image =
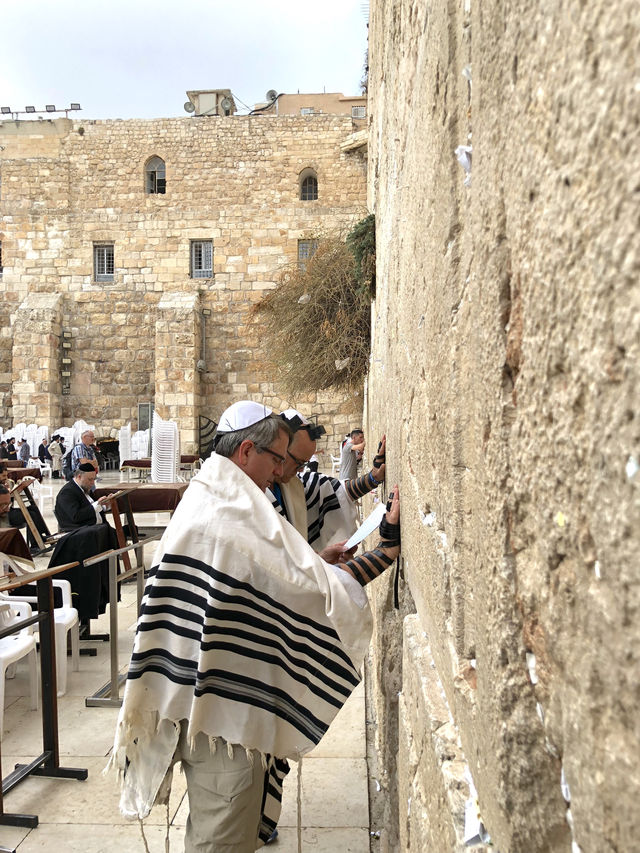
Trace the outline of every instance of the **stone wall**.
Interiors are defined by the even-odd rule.
[[[26,297],[13,316],[12,328],[13,338],[11,387],[13,403],[13,415],[17,422],[34,423],[40,417],[45,424],[57,423],[60,418],[61,380],[61,298],[59,294],[44,294],[34,293]]]
[[[451,1],[371,3],[369,103],[370,125],[369,201],[376,214],[378,296],[373,309],[374,339],[367,408],[369,442],[386,429],[390,480],[401,484],[404,600],[394,612],[389,577],[375,586],[376,631],[373,660],[378,738],[389,804],[380,846],[384,851],[463,850],[463,804],[475,784],[480,814],[494,847],[504,853],[613,853],[637,849],[640,728],[638,709],[640,504],[638,382],[640,327],[638,176],[640,105],[636,70],[640,28],[637,5],[628,1],[550,4]],[[454,153],[457,146],[473,144],[470,187]]]
[[[342,152],[340,145],[356,130],[350,116],[199,117],[146,121],[0,121],[2,189],[0,234],[4,266],[0,290],[9,299],[35,293],[60,293],[64,328],[72,332],[72,372],[70,393],[61,399],[64,423],[83,418],[103,432],[137,418],[137,402],[155,401],[155,382],[161,374],[155,362],[158,304],[168,294],[188,294],[211,313],[206,322],[204,370],[195,370],[202,353],[191,347],[183,381],[173,372],[174,391],[198,400],[199,411],[191,412],[184,427],[185,452],[193,449],[195,415],[204,414],[215,419],[228,404],[242,397],[265,399],[276,408],[293,404],[323,415],[328,432],[327,446],[333,448],[362,408],[362,398],[330,393],[294,400],[286,399],[268,357],[253,308],[275,284],[282,266],[296,261],[298,240],[336,229],[344,232],[366,214],[366,162],[360,151]],[[191,278],[190,249],[192,240],[213,241],[213,277]],[[114,244],[114,281],[94,281],[93,246],[104,241]],[[145,190],[145,164],[155,155],[166,163],[166,194],[148,194]],[[318,178],[318,200],[299,201],[299,173],[314,168]],[[12,416],[10,400],[0,378],[0,409]]]

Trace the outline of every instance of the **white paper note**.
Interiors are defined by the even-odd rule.
[[[386,509],[385,503],[380,502],[375,507],[371,514],[366,518],[358,529],[345,544],[344,549],[346,551],[351,549],[378,528]]]

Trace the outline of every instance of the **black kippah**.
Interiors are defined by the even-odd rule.
[[[95,466],[90,463],[81,463],[76,470],[77,471],[90,472],[94,472],[95,470]]]

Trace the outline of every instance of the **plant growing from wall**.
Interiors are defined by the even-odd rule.
[[[362,287],[370,293],[371,298],[375,298],[375,214],[370,214],[369,216],[357,223],[347,236],[346,241],[354,256],[356,263],[356,275]]]
[[[360,388],[368,368],[370,345],[370,305],[375,274],[375,250],[374,217],[370,216],[352,230],[345,240],[333,233],[318,237],[314,256],[302,265],[294,264],[283,268],[277,286],[254,309],[265,323],[265,347],[269,359],[275,363],[279,371],[279,379],[291,395],[332,388]]]

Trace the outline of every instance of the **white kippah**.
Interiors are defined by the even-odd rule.
[[[233,404],[225,410],[221,416],[217,429],[217,433],[228,433],[249,427],[268,417],[273,411],[269,408],[256,402],[250,401],[240,401]]]
[[[282,411],[281,415],[288,421],[297,416],[301,420],[303,425],[309,425],[310,421],[298,411],[292,408]]]

